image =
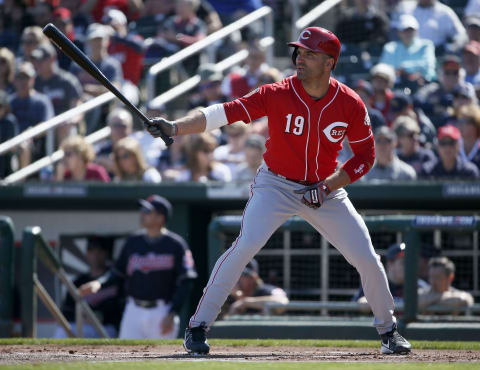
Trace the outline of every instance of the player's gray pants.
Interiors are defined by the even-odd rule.
[[[388,287],[387,278],[379,257],[374,250],[366,225],[349,200],[346,191],[342,189],[333,192],[319,209],[312,209],[301,203],[302,196],[292,192],[303,186],[282,178],[268,171],[265,165],[259,170],[252,186],[251,195],[243,214],[240,234],[232,245],[217,261],[196,311],[190,320],[190,327],[198,326],[204,321],[208,327],[214,322],[224,302],[238,280],[245,266],[259,251],[277,228],[293,215],[298,215],[308,222],[345,256],[348,262],[356,268],[360,275],[365,295],[375,317],[374,324],[380,334],[389,331],[395,321],[393,314],[394,302]]]

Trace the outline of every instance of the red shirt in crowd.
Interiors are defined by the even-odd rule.
[[[106,182],[110,182],[110,178],[105,168],[97,164],[93,163],[88,163],[87,166],[84,181],[93,181]],[[64,180],[72,180],[72,176],[71,171],[67,169],[64,176]]]

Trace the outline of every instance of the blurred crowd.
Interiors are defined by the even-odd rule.
[[[109,80],[134,104],[141,107],[149,117],[158,116],[173,119],[187,111],[241,97],[261,85],[280,81],[296,72],[280,60],[289,59],[288,48],[281,48],[272,65],[267,63],[267,51],[260,41],[263,27],[253,26],[213,45],[208,51],[220,60],[241,49],[247,49],[250,55],[242,64],[223,73],[196,54],[180,63],[170,72],[160,74],[155,82],[157,90],[164,91],[196,73],[200,76],[199,86],[172,104],[162,105],[146,99],[146,72],[150,66],[203,38],[265,4],[274,7],[276,41],[290,38],[288,11],[276,0],[247,0],[231,2],[207,0],[4,0],[0,6],[0,143],[106,92],[105,88],[51,44],[41,31],[46,24],[53,23],[94,62]],[[376,164],[362,180],[369,182],[426,179],[477,179],[480,175],[480,24],[480,0],[350,0],[343,3],[336,12],[332,28],[342,43],[342,52],[333,76],[355,90],[366,104],[375,136]],[[147,134],[138,120],[119,103],[110,103],[87,112],[56,126],[53,138],[53,149],[62,149],[65,157],[53,167],[45,167],[31,179],[46,181],[140,181],[153,183],[183,181],[251,181],[261,163],[268,139],[268,122],[264,118],[248,125],[239,122],[212,132],[176,138],[170,148]],[[25,142],[14,150],[0,156],[0,180],[49,154],[47,137],[40,137]],[[110,137],[93,145],[85,137],[104,127],[110,127]],[[339,155],[339,164],[347,160],[351,153],[346,139]],[[299,1],[304,5],[313,5],[306,1]]]

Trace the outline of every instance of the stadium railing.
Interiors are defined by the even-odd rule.
[[[301,17],[298,17],[300,12],[298,8],[298,2],[292,1],[292,3],[297,3],[293,6],[292,23],[291,40],[296,40],[298,36],[299,31],[307,27],[319,18],[325,15],[330,11],[340,4],[341,4],[342,0],[325,0]]]
[[[155,89],[155,79],[158,74],[171,68],[187,58],[204,50],[218,41],[221,40],[261,19],[265,18],[265,32],[264,36],[269,37],[273,37],[273,12],[270,7],[264,6],[257,10],[226,26],[191,45],[168,57],[164,58],[159,62],[150,67],[147,74],[147,98],[149,102],[156,96]],[[271,64],[273,57],[273,51],[270,47],[267,51],[267,62]]]
[[[12,326],[13,301],[14,279],[14,260],[15,256],[14,235],[14,226],[12,220],[8,217],[4,216],[0,216],[0,259],[1,263],[0,270],[0,337],[9,337],[11,332]]]
[[[76,302],[75,313],[77,332],[78,337],[83,337],[83,314],[96,330],[100,337],[108,338],[108,335],[102,325],[85,300],[80,296],[76,287],[67,275],[58,258],[42,236],[40,227],[36,226],[34,227],[28,227],[24,229],[21,250],[21,275],[20,279],[21,293],[21,300],[22,304],[21,309],[22,333],[22,337],[36,337],[37,295],[56,320],[63,328],[70,337],[75,337],[68,322],[62,313],[39,280],[37,276],[37,259],[40,259],[45,266],[65,285],[69,293]]]
[[[341,274],[355,281],[355,287],[359,287],[358,273],[344,261],[342,265],[333,259],[341,259],[340,254],[306,222],[296,216],[282,225],[256,257],[260,265],[260,270],[262,274],[262,266],[269,261],[276,266],[263,270],[266,275],[273,275],[290,296],[293,294],[297,296],[308,295],[319,298],[316,303],[309,303],[305,310],[315,307],[327,315],[329,307],[333,310],[356,311],[356,306],[347,302],[326,306],[330,296],[335,295],[352,296],[356,289],[341,289],[337,286],[331,286]],[[471,259],[473,287],[472,293],[478,296],[479,283],[478,278],[478,231],[480,227],[480,218],[476,216],[398,215],[388,215],[384,216],[365,216],[364,219],[375,243],[376,234],[385,237],[386,232],[393,234],[395,242],[404,241],[407,245],[405,256],[405,281],[403,314],[402,319],[405,323],[417,320],[417,271],[421,246],[426,233],[448,232],[453,233],[466,232],[472,235],[471,249],[468,254],[463,250],[462,256]],[[209,226],[208,249],[208,263],[211,271],[217,259],[229,246],[240,230],[241,216],[221,216],[212,220]],[[464,312],[479,311],[476,305],[472,310]],[[386,250],[377,250],[380,255]],[[299,307],[306,304],[296,302]],[[294,277],[292,271],[297,272]]]

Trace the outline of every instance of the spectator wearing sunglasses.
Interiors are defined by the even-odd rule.
[[[376,182],[397,180],[404,181],[415,180],[417,176],[414,168],[398,158],[395,149],[397,145],[397,137],[393,129],[387,126],[382,126],[376,130],[374,135],[375,139],[376,160],[374,165],[372,168],[364,177],[366,181],[372,181]]]
[[[473,163],[464,159],[460,155],[460,148],[461,134],[459,129],[452,125],[448,124],[439,128],[437,136],[437,143],[438,159],[427,163],[423,165],[420,177],[428,179],[475,179],[479,178],[479,170]]]

